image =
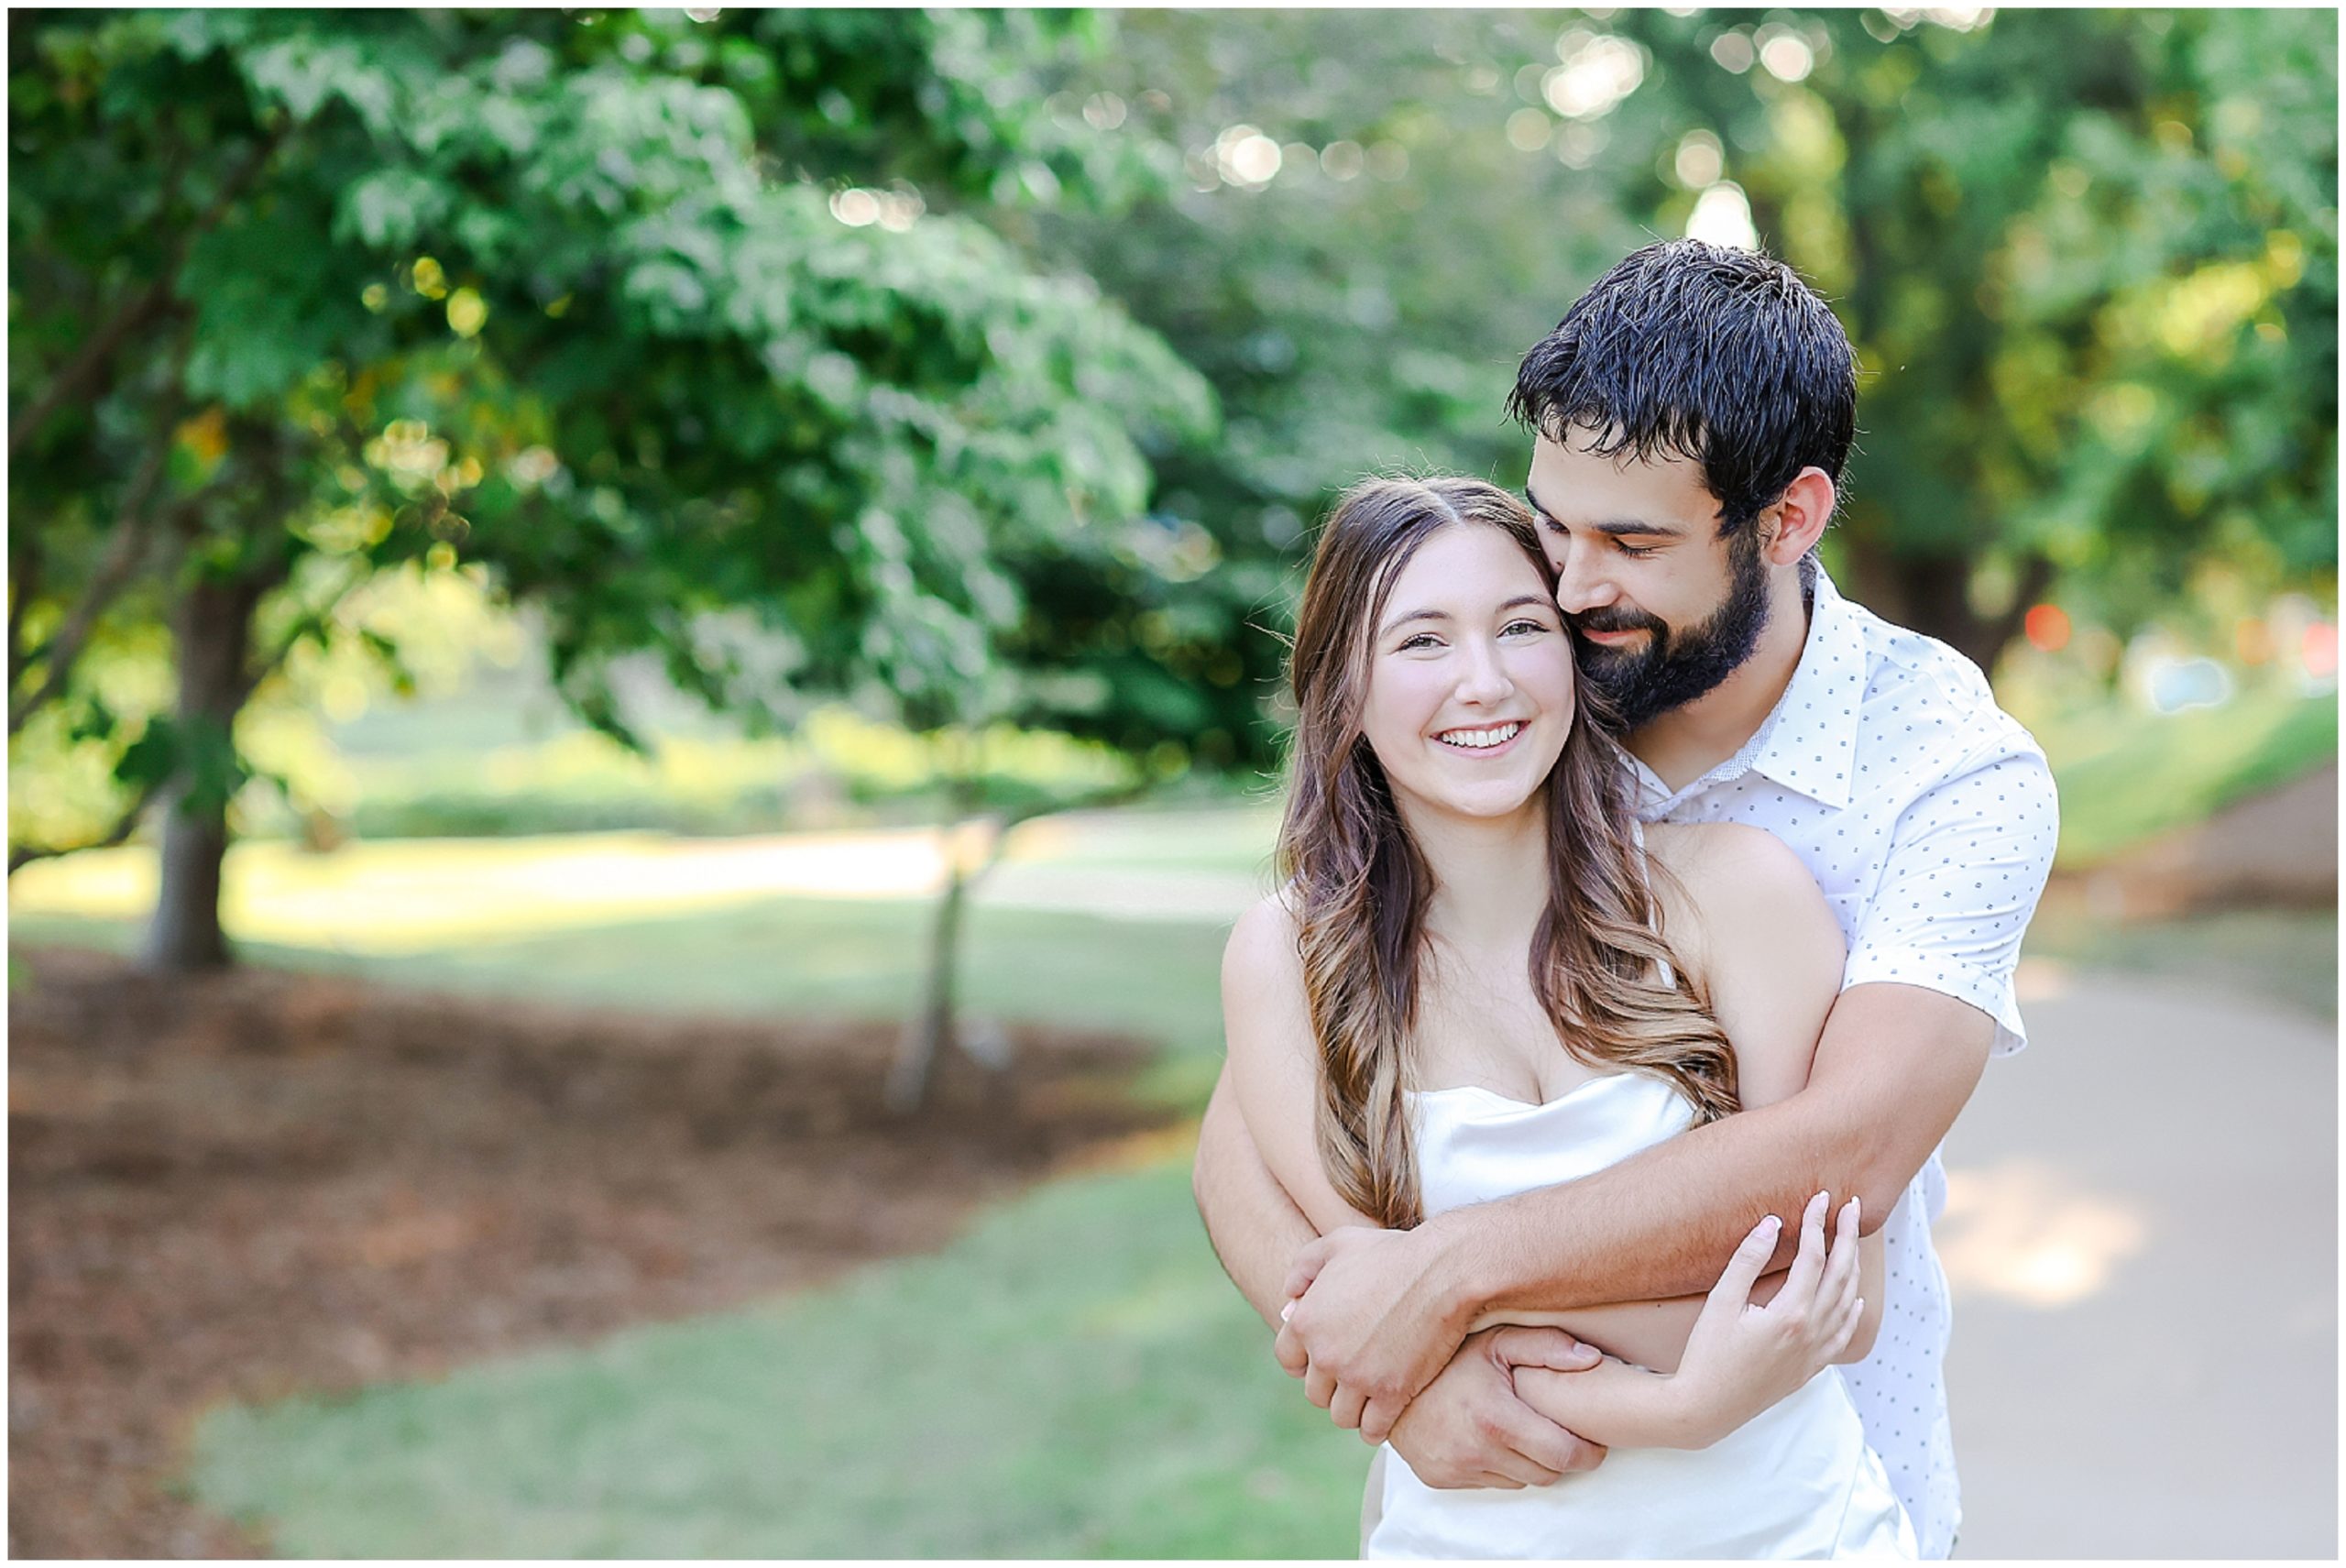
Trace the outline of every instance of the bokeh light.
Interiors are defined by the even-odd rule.
[[[2043,652],[2056,652],[2068,646],[2072,634],[2072,624],[2066,613],[2055,604],[2038,604],[2029,609],[2023,619],[2023,634],[2032,645]]]
[[[1738,184],[1724,181],[1708,187],[1698,199],[1683,231],[1688,236],[1724,246],[1747,249],[1757,248],[1758,239],[1747,197]]]
[[[1699,192],[1716,182],[1724,173],[1724,149],[1717,137],[1706,129],[1696,129],[1688,132],[1681,140],[1673,159],[1673,169],[1680,184]]]

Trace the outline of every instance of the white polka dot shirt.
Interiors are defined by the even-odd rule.
[[[2021,725],[1999,709],[1978,667],[1939,641],[1890,624],[1843,598],[1819,571],[1803,653],[1785,693],[1766,722],[1736,755],[1677,794],[1638,763],[1646,821],[1746,823],[1771,831],[1800,854],[1838,917],[1849,951],[1842,989],[1881,981],[1926,987],[1963,1000],[1996,1020],[1994,1056],[2011,1055],[2025,1043],[2012,984],[2022,938],[2050,870],[2058,826],[2054,785],[2041,750]],[[1951,1323],[1947,1288],[1929,1232],[1945,1204],[1945,1173],[1935,1150],[1883,1225],[1887,1274],[1883,1317],[1874,1353],[1840,1371],[1913,1522],[1924,1557],[1946,1557],[1961,1514],[1942,1367]]]

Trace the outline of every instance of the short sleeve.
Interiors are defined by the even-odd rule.
[[[1899,817],[1879,882],[1853,936],[1842,988],[1886,981],[1935,990],[1975,1006],[1997,1022],[1991,1055],[2010,1055],[2026,1043],[2013,984],[2022,939],[2050,873],[2059,820],[2054,783],[2043,756],[2033,749],[2009,751],[1952,775],[1915,798]]]

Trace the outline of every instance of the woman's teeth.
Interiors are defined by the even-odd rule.
[[[1492,729],[1455,730],[1445,732],[1436,737],[1442,743],[1462,749],[1486,749],[1503,744],[1516,736],[1523,727],[1518,723],[1511,723]]]

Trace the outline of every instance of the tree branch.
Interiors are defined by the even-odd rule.
[[[23,637],[23,623],[27,608],[39,590],[44,567],[36,531],[28,525],[17,532],[11,541],[10,586],[11,596],[7,619],[7,650],[6,689],[13,694],[20,681],[27,658]]]
[[[11,878],[22,866],[39,861],[88,850],[118,847],[131,837],[148,807],[169,782],[167,778],[158,778],[148,783],[106,836],[85,842],[56,846],[11,846],[6,872]]]
[[[15,637],[23,605],[22,597],[11,609],[9,736],[15,736],[32,715],[64,691],[87,639],[105,609],[134,576],[151,534],[145,514],[166,470],[184,396],[176,386],[168,396],[161,433],[132,480],[123,510],[112,528],[105,552],[81,598],[45,648],[45,672],[40,686],[19,703],[15,686],[27,659]],[[195,507],[201,493],[176,510],[188,510]]]
[[[296,646],[309,634],[312,626],[333,613],[372,574],[363,563],[323,604],[297,618],[295,624],[263,658],[250,667],[237,690],[236,702],[240,708],[264,681],[282,666]]]
[[[284,138],[283,128],[267,133],[251,149],[245,161],[229,175],[211,205],[170,243],[159,276],[118,308],[10,424],[6,454],[12,461],[36,429],[66,402],[93,389],[124,341],[169,305],[179,270],[193,241],[215,225],[259,171]]]

